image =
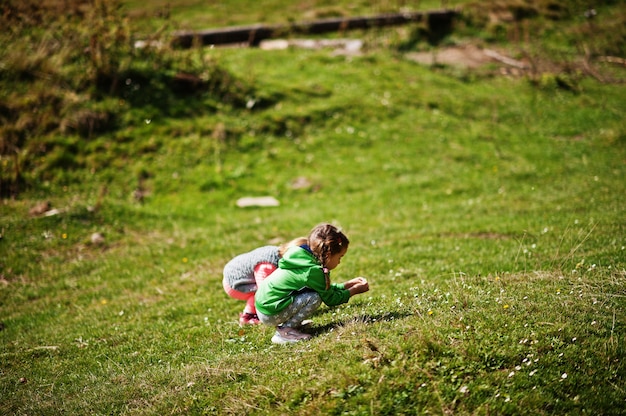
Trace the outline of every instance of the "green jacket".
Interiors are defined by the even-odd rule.
[[[323,302],[329,306],[333,306],[348,302],[351,293],[342,284],[330,283],[329,274],[325,274],[321,266],[313,254],[304,247],[290,247],[280,260],[278,267],[270,276],[259,284],[255,297],[256,309],[265,315],[271,316],[279,313],[292,303],[297,292],[306,288],[313,290],[319,294]]]

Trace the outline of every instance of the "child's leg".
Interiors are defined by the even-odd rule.
[[[255,266],[254,271],[254,275],[257,285],[257,286],[264,280],[274,271],[278,268],[272,263],[260,263]]]
[[[274,271],[277,267],[270,263],[261,263],[254,267],[254,277],[256,281],[257,286]],[[247,299],[247,303],[245,308],[244,313],[256,314],[255,300],[254,295],[256,290],[249,293],[250,297]]]
[[[251,292],[248,294],[249,296],[246,301],[246,305],[243,312],[246,313],[256,315],[256,311],[255,302],[254,292]]]
[[[223,287],[227,294],[232,298],[246,301],[246,305],[244,309],[244,313],[256,314],[256,309],[254,305],[254,295],[256,290],[252,290],[247,292],[243,292],[233,289],[229,285],[225,278],[223,281]]]
[[[320,305],[322,301],[318,293],[313,291],[307,291],[295,295],[294,302],[285,309],[276,315],[268,316],[262,314],[258,314],[261,322],[267,325],[274,326],[282,325],[283,327],[296,328],[301,326],[302,321],[310,317]]]
[[[307,291],[296,296],[292,305],[296,312],[292,317],[284,322],[282,326],[284,327],[299,328],[304,320],[312,316],[314,312],[318,309],[322,301],[320,296],[317,292],[311,291]]]

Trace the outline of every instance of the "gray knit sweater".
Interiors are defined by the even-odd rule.
[[[224,279],[231,288],[245,293],[251,291],[256,290],[256,283],[254,275],[254,268],[261,263],[270,263],[276,266],[278,265],[279,257],[278,246],[264,246],[243,254],[236,256],[225,265],[223,272]]]

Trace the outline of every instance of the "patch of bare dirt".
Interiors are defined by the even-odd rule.
[[[529,68],[528,63],[514,59],[494,50],[480,48],[473,45],[466,45],[464,46],[459,46],[442,48],[432,52],[417,52],[405,54],[407,58],[416,62],[427,65],[433,65],[440,64],[460,67],[474,69],[490,63],[495,63],[517,69],[522,70]]]
[[[519,60],[509,55],[506,51],[480,47],[474,44],[468,44],[445,47],[426,52],[411,52],[404,55],[406,59],[428,66],[442,65],[470,70],[477,70],[489,65],[491,70],[495,68],[498,74],[508,76],[522,76],[530,74],[535,75],[545,73],[557,74],[563,72],[569,73],[574,69],[594,77],[601,82],[626,82],[621,78],[612,76],[610,71],[601,70],[600,65],[610,65],[620,68],[626,67],[626,60],[618,57],[599,57],[593,63],[589,57],[581,57],[578,61],[560,64],[546,59],[525,57]],[[263,50],[298,49],[330,50],[333,55],[343,55],[348,56],[361,55],[364,43],[361,39],[332,39],[328,40],[300,39],[274,39],[262,41],[259,46]]]

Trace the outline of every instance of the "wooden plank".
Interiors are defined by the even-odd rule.
[[[295,23],[287,25],[261,25],[243,26],[204,30],[192,32],[175,32],[173,42],[174,46],[182,48],[189,48],[195,45],[201,46],[243,43],[256,47],[263,40],[291,34],[318,34],[358,29],[365,29],[389,26],[394,26],[417,22],[425,21],[431,30],[438,31],[449,28],[454,17],[459,13],[455,10],[444,9],[420,12],[389,14],[367,17],[339,18],[333,18],[307,22]]]

